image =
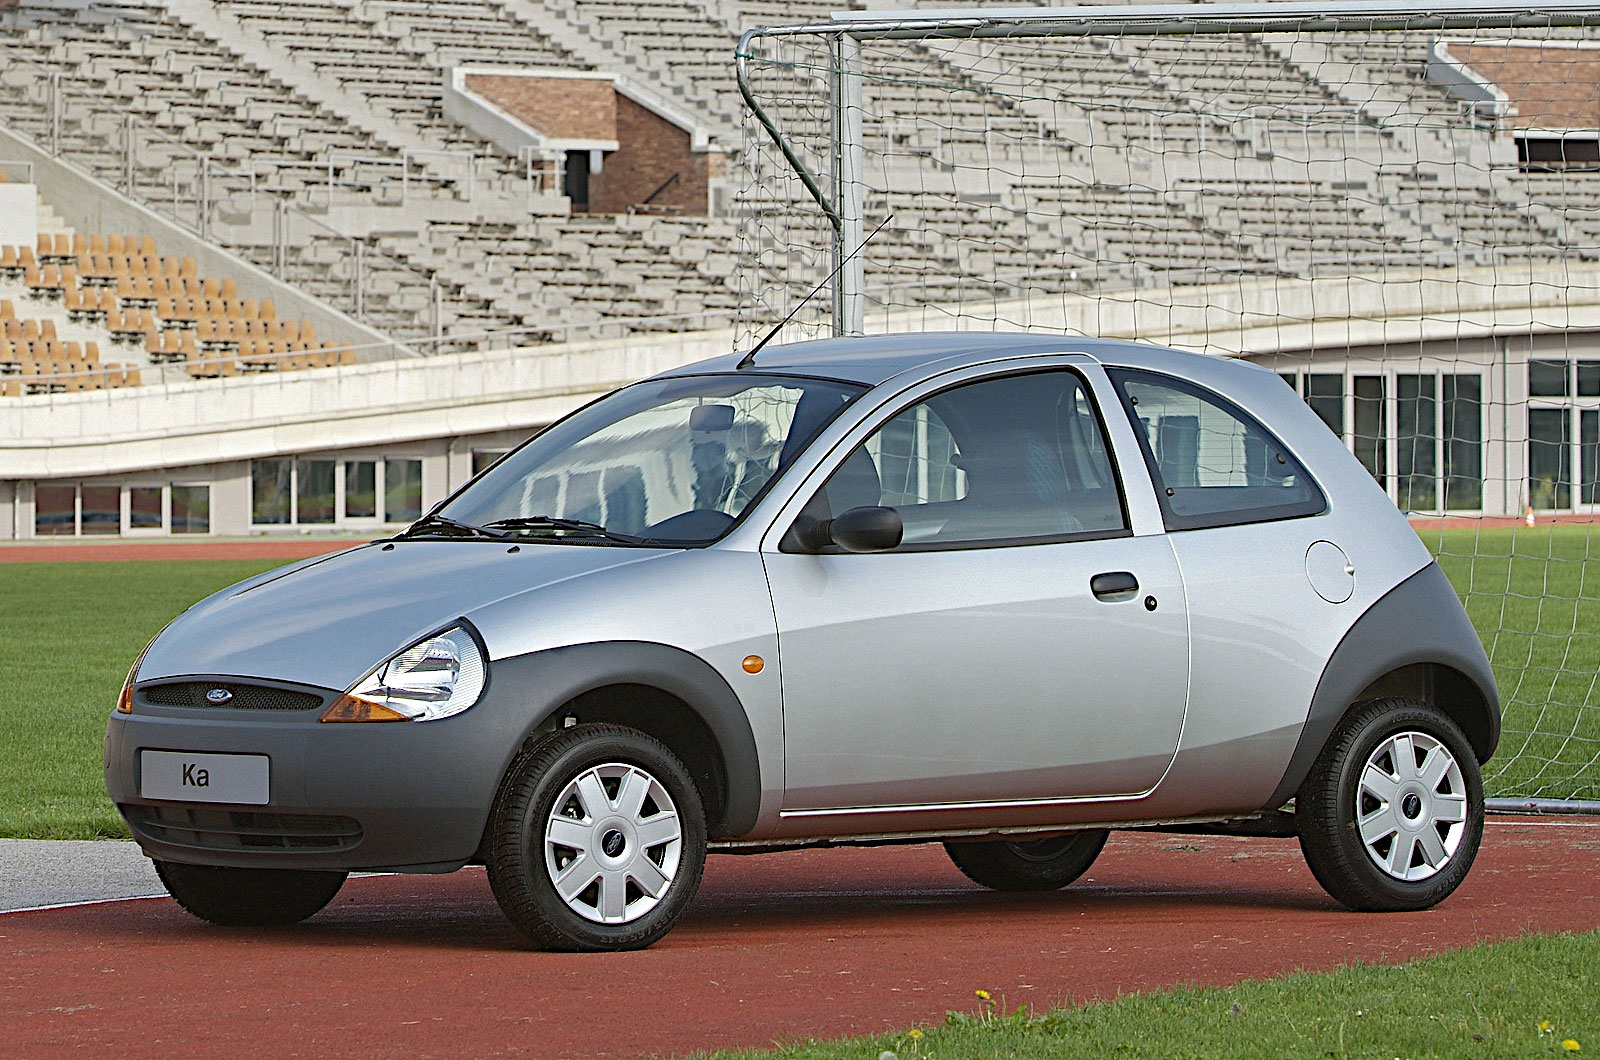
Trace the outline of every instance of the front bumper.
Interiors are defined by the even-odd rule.
[[[298,869],[448,871],[468,862],[478,849],[499,783],[523,736],[528,719],[487,695],[477,706],[453,718],[423,723],[321,724],[318,710],[266,711],[157,706],[140,693],[132,714],[113,714],[108,725],[104,760],[107,789],[145,853],[155,859],[217,866]],[[267,755],[270,761],[269,796],[265,806],[154,800],[140,796],[140,752],[148,750]]]

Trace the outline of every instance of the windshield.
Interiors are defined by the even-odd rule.
[[[864,388],[834,381],[744,374],[696,376],[647,381],[618,391],[558,423],[497,464],[441,509],[432,521],[443,537],[471,528],[500,534],[589,543],[684,545],[719,539],[779,474]]]

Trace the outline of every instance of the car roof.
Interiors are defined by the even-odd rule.
[[[1078,353],[1107,364],[1180,372],[1197,359],[1215,362],[1215,358],[1142,343],[1058,334],[965,332],[932,332],[823,339],[763,348],[745,371],[807,375],[872,385],[909,371],[956,367],[1015,356]],[[736,370],[744,354],[738,352],[687,365],[663,374],[669,376],[717,373]]]

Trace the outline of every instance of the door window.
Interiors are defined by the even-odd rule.
[[[992,379],[952,388],[898,413],[849,456],[807,506],[803,517],[828,518],[854,507],[883,505],[896,508],[906,528],[902,550],[1024,543],[1126,535],[1129,528],[1101,423],[1083,382],[1074,372],[1058,371]]]
[[[1224,399],[1190,383],[1152,373],[1116,369],[1109,373],[1120,390],[1141,442],[1169,530],[1196,529],[1318,514],[1326,508],[1324,497],[1295,457],[1264,428]]]

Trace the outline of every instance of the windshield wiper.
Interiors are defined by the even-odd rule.
[[[420,519],[396,536],[395,540],[411,539],[427,535],[485,540],[506,540],[510,535],[492,529],[458,521],[438,514],[429,514]]]
[[[548,530],[580,534],[628,544],[653,544],[652,539],[611,530],[601,524],[590,521],[542,515],[492,520],[482,528],[491,531]]]

